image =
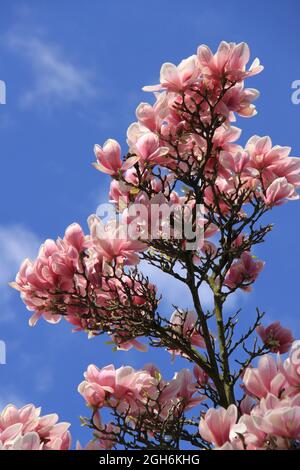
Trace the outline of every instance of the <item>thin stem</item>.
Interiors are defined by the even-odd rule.
[[[188,285],[192,295],[194,306],[200,322],[202,334],[204,339],[211,367],[211,373],[210,375],[214,383],[219,394],[220,402],[221,406],[228,407],[228,401],[225,389],[224,384],[221,379],[217,361],[209,329],[205,315],[202,308],[197,287],[195,281],[194,265],[190,256],[187,256],[187,263]]]

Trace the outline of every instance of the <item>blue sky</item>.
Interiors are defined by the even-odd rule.
[[[109,137],[119,140],[125,149],[126,128],[134,119],[134,111],[139,102],[151,98],[141,91],[142,85],[157,83],[161,64],[166,61],[177,62],[195,52],[198,45],[204,43],[215,49],[221,40],[249,43],[253,58],[258,56],[265,67],[264,72],[248,81],[248,86],[259,88],[261,96],[257,102],[258,116],[249,120],[240,118],[237,125],[243,129],[241,142],[245,143],[252,134],[270,135],[275,144],[292,146],[294,156],[300,155],[299,119],[300,107],[291,103],[291,83],[300,78],[299,4],[296,0],[267,2],[255,1],[214,1],[211,7],[203,0],[146,1],[128,0],[96,1],[62,0],[58,2],[38,0],[25,1],[3,0],[1,4],[0,45],[0,79],[7,83],[7,105],[0,105],[0,153],[1,157],[0,216],[0,337],[7,344],[7,365],[0,365],[0,407],[11,401],[20,404],[32,402],[43,407],[43,413],[58,412],[62,421],[71,421],[73,438],[86,442],[90,433],[80,427],[78,417],[86,412],[84,403],[76,390],[88,363],[95,363],[100,366],[113,362],[117,365],[129,364],[139,368],[146,362],[158,359],[165,374],[171,376],[168,354],[163,352],[137,353],[112,353],[104,338],[88,340],[84,333],[73,333],[66,322],[54,327],[42,321],[34,328],[28,327],[28,313],[15,292],[7,288],[8,281],[13,279],[19,263],[26,256],[35,256],[39,245],[45,238],[55,238],[63,233],[68,224],[78,220],[86,230],[86,218],[100,203],[107,200],[108,179],[92,168],[94,142],[101,144]],[[266,261],[266,266],[251,294],[237,296],[228,308],[243,307],[242,325],[252,321],[256,305],[267,312],[267,320],[281,319],[283,324],[293,328],[296,336],[300,335],[299,304],[299,203],[295,202],[276,209],[266,218],[276,225],[265,245],[256,250],[256,254]],[[171,303],[179,303],[184,296],[167,278],[159,280],[166,293],[162,307],[168,315]],[[183,361],[176,361],[171,370],[182,367]],[[208,293],[202,292],[203,300],[209,307]]]

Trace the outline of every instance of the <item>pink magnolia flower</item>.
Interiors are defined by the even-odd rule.
[[[205,203],[213,209],[216,209],[216,202],[214,194],[214,192],[211,186],[209,186],[204,190]],[[227,178],[227,182],[222,176],[222,178],[218,177],[216,181],[216,185],[217,191],[224,192],[226,193],[226,189],[230,189],[231,183]],[[218,205],[222,213],[226,214],[230,210],[230,206],[225,202],[222,199],[218,201]]]
[[[58,238],[56,242],[53,240],[46,240],[44,244],[40,248],[37,259],[34,261],[27,259],[23,262],[14,282],[10,285],[20,291],[22,298],[28,309],[35,312],[30,319],[30,325],[35,325],[38,320],[41,316],[47,321],[51,323],[57,323],[62,318],[57,311],[53,299],[55,295],[55,291],[73,291],[77,271],[81,269],[81,263],[80,254],[84,251],[87,246],[87,240],[81,228],[78,224],[72,224],[67,228],[63,239]]]
[[[226,151],[222,151],[220,154],[219,159],[220,162],[225,169],[229,170],[231,175],[251,174],[250,166],[249,164],[250,158],[248,153],[244,151],[239,151],[234,154],[230,152]]]
[[[99,370],[94,364],[89,365],[87,370],[84,374],[85,380],[79,384],[78,388],[78,392],[82,395],[88,404],[93,407],[100,408],[104,405],[106,397],[108,393],[113,393],[115,389],[115,379],[116,373],[115,369],[113,365],[109,365]]]
[[[255,89],[249,88],[244,88],[243,82],[239,82],[233,87],[227,91],[222,100],[218,105],[216,109],[217,109],[219,113],[225,115],[229,121],[236,121],[235,112],[241,116],[246,117],[252,117],[257,114],[256,107],[253,103],[259,96],[259,91]]]
[[[157,97],[155,104],[152,106],[149,104],[144,102],[140,103],[136,110],[136,115],[140,125],[148,129],[149,131],[154,132],[159,131],[163,123],[163,118],[167,111],[167,102],[165,93],[160,93]]]
[[[137,159],[136,157],[129,157],[123,164],[121,158],[121,148],[117,141],[110,139],[104,143],[103,148],[97,144],[95,145],[94,150],[98,163],[94,163],[95,168],[111,176],[119,176],[120,172],[124,172],[131,167],[136,163]]]
[[[24,436],[20,435],[17,436],[12,444],[11,449],[12,450],[43,450],[43,444],[41,443],[39,435],[35,432],[30,432],[25,435]]]
[[[199,331],[199,327],[196,328],[197,318],[197,314],[193,311],[189,311],[185,312],[180,310],[175,310],[171,316],[170,323],[173,329],[180,334],[190,341],[191,344],[200,348],[205,348],[205,342],[203,337]],[[175,350],[170,350],[173,354],[178,355],[182,354],[182,350],[179,349]]]
[[[254,282],[263,268],[265,263],[259,260],[255,260],[253,256],[248,252],[243,252],[240,259],[233,263],[226,276],[225,281],[226,286],[232,289],[239,287],[247,291],[251,290],[250,284]]]
[[[294,200],[299,199],[299,194],[297,193],[293,184],[289,183],[285,177],[277,178],[270,184],[266,191],[266,194],[264,198],[264,201],[267,206],[275,206],[283,204],[287,200]]]
[[[196,379],[198,385],[202,386],[207,384],[209,380],[209,377],[207,373],[201,368],[197,365],[195,365],[193,369],[193,372]]]
[[[246,143],[245,150],[249,153],[253,167],[258,169],[262,169],[268,166],[277,162],[283,158],[287,157],[290,151],[290,147],[282,147],[278,146],[272,147],[272,141],[269,136],[265,136],[261,137],[254,134]]]
[[[265,441],[267,436],[265,432],[260,429],[256,424],[254,419],[254,415],[261,414],[262,413],[258,406],[254,409],[250,410],[249,414],[245,413],[240,417],[239,424],[243,424],[245,427],[245,432],[243,432],[243,439],[246,446],[247,450],[256,450],[264,448]]]
[[[133,149],[135,145],[139,138],[148,133],[149,133],[149,129],[140,122],[134,122],[128,127],[127,132],[127,143],[130,149]]]
[[[204,417],[201,418],[199,426],[199,430],[201,437],[207,441],[207,442],[212,443],[218,447],[220,447],[224,444],[230,440],[230,433],[233,427],[236,423],[238,414],[237,409],[235,405],[230,405],[227,409],[220,407],[216,409],[211,408],[206,412]]]
[[[281,354],[288,352],[294,340],[291,330],[282,327],[279,321],[277,321],[264,328],[261,324],[255,329],[261,338],[263,342],[270,350],[270,351],[275,353],[278,352]]]
[[[275,408],[267,411],[263,416],[254,415],[253,418],[256,426],[264,432],[268,434],[291,439],[300,439],[300,406],[283,406],[281,407]]]
[[[157,381],[148,371],[144,370],[135,371],[132,367],[127,366],[123,366],[116,370],[116,385],[113,397],[116,402],[117,400],[119,411],[126,411],[129,407],[131,413],[137,413],[143,405],[149,396],[150,397],[155,398],[157,391]]]
[[[32,405],[27,405],[19,409],[11,404],[6,406],[0,415],[0,446],[1,450],[69,450],[71,443],[71,437],[68,429],[70,423],[58,423],[58,416],[55,414],[40,416],[41,408],[36,408]]]
[[[112,364],[99,370],[95,365],[90,365],[84,374],[85,380],[79,385],[78,390],[91,407],[98,408],[112,404],[118,407],[119,412],[123,412],[129,409],[131,413],[137,412],[143,404],[148,395],[154,397],[154,393],[156,389],[156,379],[146,370],[135,371],[134,369],[128,366],[123,366],[117,369]]]
[[[277,145],[272,147],[272,142],[269,136],[260,137],[256,135],[250,138],[247,143],[245,149],[250,154],[250,159],[251,167],[256,170],[257,175],[261,180],[263,188],[268,188],[275,179],[282,178],[286,178],[287,183],[293,185],[295,189],[300,187],[300,159],[289,155],[291,150],[291,147],[284,147]]]
[[[165,197],[163,193],[160,192],[151,198],[144,192],[139,192],[134,201],[134,204],[128,206],[122,213],[122,220],[130,232],[131,232],[143,240],[146,240],[152,237],[155,238],[160,238],[164,232],[170,237],[172,232],[168,217],[164,217],[164,209],[171,205],[170,204]]]
[[[288,386],[286,392],[287,396],[293,396],[297,395],[300,391],[300,341],[298,340],[293,343],[289,353],[289,357],[285,360],[280,368],[281,372],[285,377],[287,381]]]
[[[213,138],[213,142],[214,148],[229,152],[235,152],[241,148],[241,147],[233,142],[240,138],[241,134],[241,129],[234,126],[230,126],[226,124],[224,124],[217,128],[214,134]]]
[[[25,432],[34,430],[38,423],[41,409],[35,407],[31,404],[25,406],[19,409],[13,404],[8,404],[2,411],[0,415],[0,428],[5,429],[10,426],[18,423],[22,423],[22,428]]]
[[[135,338],[133,339],[127,340],[123,342],[119,340],[116,341],[118,351],[119,350],[127,351],[133,348],[141,352],[145,352],[149,349],[148,348],[147,344],[142,343]],[[146,301],[137,297],[133,300],[138,304],[144,304]]]
[[[22,425],[21,423],[17,423],[15,424],[10,426],[4,429],[1,429],[0,434],[0,449],[2,450],[6,450],[10,448],[13,444],[14,441],[18,436],[22,429]]]
[[[169,152],[169,147],[160,147],[159,139],[157,135],[151,132],[148,132],[139,137],[133,149],[136,153],[141,163],[146,164],[146,163],[155,165],[156,164],[164,164],[166,160],[166,156]]]
[[[146,248],[145,244],[136,239],[130,239],[126,229],[126,225],[122,224],[117,221],[113,220],[109,222],[104,226],[99,218],[95,215],[91,215],[88,219],[88,224],[90,229],[93,248],[97,250],[99,254],[106,262],[110,262],[114,261],[118,264],[134,265],[139,263],[139,259],[138,252],[142,251]]]
[[[285,177],[288,183],[293,185],[296,189],[300,187],[300,158],[298,157],[286,156],[288,157],[276,159],[268,168],[268,172],[265,171],[266,179],[271,180],[277,177]]]
[[[281,393],[279,397],[269,393],[264,397],[250,410],[249,414],[245,414],[241,417],[239,423],[245,424],[246,430],[243,434],[244,442],[248,450],[265,449],[271,447],[278,449],[291,449],[293,439],[299,439],[299,419],[300,395],[299,393],[293,397],[282,396]]]
[[[183,369],[175,374],[171,384],[177,386],[177,389],[174,395],[180,402],[186,411],[196,406],[206,399],[206,396],[199,394],[197,384],[195,381],[192,372],[188,369]]]
[[[240,411],[244,414],[250,414],[251,410],[252,410],[256,403],[254,399],[251,396],[247,395],[246,394],[240,403]]]
[[[164,63],[161,68],[160,75],[160,85],[147,86],[143,87],[143,91],[158,91],[163,88],[165,88],[169,91],[177,92],[185,89],[193,84],[197,78],[199,73],[198,65],[196,61],[196,56],[192,56],[188,58],[183,60],[182,60],[178,66],[171,63]]]
[[[67,227],[64,237],[64,241],[75,248],[79,254],[85,248],[86,244],[86,238],[82,229],[79,224],[75,223],[73,223]]]
[[[145,103],[144,102],[140,103],[136,110],[136,115],[140,123],[151,131],[155,132],[157,129],[157,117],[154,108],[149,103]]]
[[[158,383],[160,391],[157,398],[160,406],[159,410],[159,414],[162,419],[166,419],[171,414],[177,414],[181,410],[187,411],[196,406],[206,399],[206,396],[200,393],[199,389],[199,385],[192,373],[187,369],[183,369],[178,372],[176,372],[172,380],[167,381],[162,378],[160,373],[154,366],[152,373],[153,376],[158,379]],[[154,409],[156,405],[154,402]]]
[[[240,419],[240,422],[244,423],[246,427],[246,432],[243,437],[244,437],[244,441],[247,446],[247,449],[257,449],[264,448],[266,443],[267,438],[267,434],[258,424],[258,419],[260,419],[264,416],[267,411],[275,408],[281,405],[281,400],[276,396],[270,393],[269,392],[266,396],[255,403],[248,412],[242,412],[246,414],[243,414]],[[252,399],[248,395],[248,400]]]
[[[265,355],[260,358],[257,368],[247,367],[243,376],[243,382],[246,393],[260,399],[264,397],[269,393],[271,393],[278,397],[283,390],[284,390],[286,382],[284,375],[280,372],[279,368],[274,359],[269,355]]]
[[[110,202],[114,203],[118,209],[122,211],[128,204],[130,200],[130,193],[131,189],[130,186],[122,181],[117,180],[113,179],[111,182],[110,186],[109,197]]]
[[[272,448],[286,450],[294,449],[295,440],[299,440],[300,434],[299,416],[300,410],[300,396],[299,394],[292,398],[285,398],[281,399],[269,394],[266,398],[261,400],[257,406],[252,411],[250,416],[241,418],[246,425],[247,429],[245,436],[245,441],[248,449],[251,444],[259,448]]]
[[[224,76],[233,81],[240,81],[247,77],[260,73],[264,69],[256,58],[250,67],[249,71],[246,71],[246,65],[249,61],[250,53],[248,45],[245,43],[234,44],[236,43],[229,43],[222,41],[219,46],[217,51],[214,55],[208,46],[204,45],[199,46],[197,53],[197,55],[202,74],[218,79],[223,76]]]
[[[93,451],[99,450],[111,450],[115,445],[116,441],[116,437],[120,432],[120,428],[113,424],[114,423],[102,424],[99,414],[99,418],[95,419],[97,416],[97,412],[94,418],[94,422],[97,426],[98,430],[94,432],[94,438],[86,444],[83,448],[79,441],[77,441],[76,446],[76,450],[95,450]]]

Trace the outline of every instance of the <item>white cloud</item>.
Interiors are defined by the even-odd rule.
[[[32,70],[33,76],[33,83],[31,89],[27,90],[21,99],[21,105],[26,106],[38,105],[41,106],[47,105],[52,107],[66,103],[83,103],[88,99],[96,95],[96,90],[92,82],[91,75],[89,71],[72,63],[61,48],[54,44],[49,44],[43,39],[35,35],[24,33],[13,32],[7,35],[7,43],[10,48],[24,59],[28,63]]]
[[[141,272],[145,275],[157,286],[159,294],[162,294],[162,300],[168,303],[171,309],[172,304],[182,308],[193,308],[193,303],[190,291],[186,285],[167,274],[163,272],[159,269],[145,262],[141,262],[140,267]],[[207,285],[203,285],[200,289],[199,293],[202,305],[204,309],[208,309],[213,306],[213,301],[209,287]]]
[[[32,231],[21,225],[0,225],[0,286],[4,286],[14,278],[21,262],[27,257],[31,258],[36,256],[40,243],[39,239]]]
[[[170,308],[170,314],[172,311],[172,305],[175,305],[184,309],[187,308],[193,308],[193,303],[190,291],[186,285],[167,274],[163,272],[159,269],[143,261],[140,263],[139,267],[142,273],[147,276],[157,287],[158,293],[162,295],[162,300],[166,302]],[[202,306],[204,310],[210,310],[214,307],[213,295],[211,290],[207,284],[203,283],[199,290],[199,295]],[[227,311],[233,310],[236,307],[237,303],[242,296],[237,292],[229,296],[224,306]]]
[[[149,277],[150,281],[157,286],[159,296],[162,295],[162,300],[166,302],[171,309],[172,304],[183,308],[192,306],[192,300],[190,294],[186,285],[175,279],[171,276],[165,273],[159,269],[151,265],[146,262],[142,261],[139,266],[139,268],[144,275]],[[167,312],[165,312],[167,317]]]
[[[12,305],[13,291],[7,284],[14,279],[22,261],[27,257],[32,258],[36,257],[40,243],[39,239],[32,231],[21,225],[0,225],[0,325],[12,323],[16,318],[16,313]]]
[[[0,413],[8,404],[12,404],[19,408],[25,405],[25,404],[22,398],[17,394],[13,392],[2,392],[0,389]]]

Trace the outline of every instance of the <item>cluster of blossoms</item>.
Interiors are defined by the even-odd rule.
[[[196,55],[182,61],[178,66],[168,63],[161,66],[160,85],[152,87],[144,87],[148,91],[155,91],[156,104],[141,103],[136,110],[137,121],[129,126],[127,134],[130,156],[122,163],[120,145],[110,138],[102,147],[95,145],[95,152],[97,160],[96,168],[114,178],[110,193],[111,199],[120,205],[126,205],[137,197],[142,183],[147,183],[153,193],[165,192],[170,200],[178,199],[178,195],[170,190],[175,177],[185,180],[187,176],[196,178],[201,169],[207,177],[215,172],[214,189],[226,196],[230,204],[223,201],[221,208],[222,212],[230,211],[233,196],[248,188],[250,198],[259,198],[268,206],[277,205],[289,199],[295,199],[299,197],[296,190],[300,185],[300,159],[289,156],[290,147],[272,146],[271,138],[254,136],[249,140],[244,148],[234,143],[240,137],[240,129],[230,125],[235,113],[249,117],[255,115],[255,108],[252,102],[258,95],[258,90],[244,89],[243,80],[252,75],[259,73],[262,69],[257,60],[252,64],[249,71],[244,70],[249,58],[249,50],[246,44],[235,45],[222,42],[214,56],[206,46],[200,46]],[[154,178],[151,169],[157,165],[171,172],[163,182]],[[208,206],[216,205],[212,185],[205,187],[204,200]],[[212,128],[214,132],[208,149],[207,134]]]
[[[36,260],[24,260],[14,283],[28,309],[34,312],[29,322],[33,326],[40,317],[55,324],[63,317],[78,330],[84,330],[94,337],[107,332],[117,349],[145,349],[139,338],[148,338],[150,346],[164,348],[174,357],[179,355],[194,365],[193,372],[185,368],[166,381],[156,366],[148,365],[138,372],[127,365],[117,369],[112,365],[100,368],[90,364],[78,389],[92,411],[92,417],[82,419],[94,432],[94,438],[85,449],[110,448],[122,445],[126,448],[179,448],[183,441],[202,449],[291,449],[299,446],[300,382],[298,354],[299,342],[295,342],[292,333],[278,322],[265,327],[261,325],[262,314],[258,311],[257,318],[247,332],[238,337],[235,329],[238,312],[225,317],[224,304],[229,296],[238,289],[250,292],[265,263],[255,257],[254,248],[263,241],[273,226],[260,224],[261,217],[274,207],[299,197],[297,191],[300,186],[300,159],[290,156],[290,148],[274,145],[269,137],[252,136],[244,147],[236,143],[242,131],[232,124],[237,116],[251,117],[256,114],[254,101],[259,95],[257,90],[245,87],[245,80],[263,70],[257,58],[247,71],[250,53],[247,45],[222,42],[215,54],[206,46],[200,46],[195,54],[176,65],[169,63],[162,65],[159,85],[144,87],[145,91],[154,92],[155,104],[141,103],[136,110],[137,121],[130,125],[127,132],[128,149],[123,159],[120,144],[112,138],[95,147],[95,168],[111,177],[109,195],[116,217],[104,223],[96,214],[88,218],[89,233],[85,234],[78,224],[69,225],[62,239],[48,240],[43,244]],[[193,301],[193,309],[187,310],[178,305],[169,319],[158,313],[159,300],[155,286],[137,270],[141,259],[186,285]],[[199,289],[203,284],[211,290],[214,305],[211,311],[205,311]],[[110,410],[113,420],[105,425],[99,412],[103,407]],[[284,354],[292,347],[289,358],[275,360],[265,352]],[[249,339],[256,330],[263,346],[249,345]],[[203,402],[206,408],[202,407],[197,420],[188,413]],[[233,360],[241,367],[232,371]],[[252,365],[260,357],[257,368]],[[244,397],[236,398],[243,390]]]
[[[179,333],[179,335],[187,339],[192,346],[197,347],[204,349],[206,348],[205,342],[201,331],[196,313],[194,311],[190,311],[184,312],[180,310],[175,310],[170,318],[170,324],[173,331]],[[176,350],[170,350],[171,353],[175,355],[183,355],[181,348]]]
[[[289,356],[283,363],[279,357],[277,362],[271,355],[264,355],[259,361],[257,368],[246,368],[243,379],[243,385],[246,395],[240,406],[240,411],[234,403],[226,409],[222,408],[210,409],[200,421],[199,430],[202,437],[217,448],[228,450],[257,450],[270,449],[285,450],[299,448],[300,440],[300,342],[296,341],[292,346]]]
[[[245,369],[241,386],[245,394],[239,405],[231,405],[226,409],[222,407],[209,409],[200,419],[199,430],[200,436],[210,445],[221,450],[241,450],[290,449],[297,448],[300,442],[300,341],[293,341],[290,331],[283,328],[277,322],[268,329],[272,331],[273,345],[277,344],[277,352],[285,352],[291,348],[289,357],[283,363],[279,355],[277,361],[271,356],[266,354],[260,358],[257,368],[249,367]],[[143,370],[135,371],[132,367],[123,366],[118,369],[111,365],[99,369],[94,365],[90,365],[84,375],[85,379],[77,389],[93,412],[94,439],[87,444],[86,449],[112,449],[117,443],[122,430],[112,422],[103,425],[99,410],[106,407],[113,411],[114,415],[123,416],[128,430],[142,422],[142,431],[153,436],[162,423],[170,425],[168,431],[171,436],[175,418],[183,417],[186,412],[207,400],[205,389],[209,382],[209,378],[200,367],[195,366],[193,375],[187,368],[177,373],[171,381],[164,380],[156,366],[149,364]],[[181,312],[174,312],[173,319],[178,323],[177,319]],[[188,319],[194,313],[188,311]],[[264,337],[271,338],[270,334]]]
[[[27,259],[23,262],[15,282],[10,284],[21,292],[21,296],[28,309],[34,312],[29,321],[30,325],[34,325],[40,317],[51,323],[57,323],[63,317],[79,330],[85,329],[92,335],[97,333],[101,326],[113,316],[120,320],[117,330],[122,330],[122,318],[125,308],[130,309],[131,302],[137,306],[139,315],[150,308],[149,299],[155,300],[155,288],[150,284],[144,285],[138,280],[124,272],[124,265],[136,264],[138,251],[144,249],[144,245],[136,240],[131,241],[124,238],[115,238],[107,232],[115,229],[110,225],[104,228],[109,238],[97,238],[97,226],[102,222],[95,216],[91,216],[89,220],[91,232],[89,236],[84,235],[83,231],[78,224],[73,224],[68,227],[63,238],[56,241],[48,240],[41,246],[37,259],[33,262]],[[143,346],[133,339],[122,341],[122,331],[116,331],[113,337],[120,348],[128,349],[134,345],[138,348]],[[132,294],[129,304],[128,293]]]
[[[206,398],[198,392],[200,385],[199,380],[201,375],[196,369],[193,375],[189,369],[183,369],[175,374],[172,380],[164,380],[158,368],[152,364],[148,364],[142,370],[136,371],[131,367],[123,366],[117,369],[112,365],[99,369],[94,365],[90,365],[84,375],[85,379],[78,387],[79,392],[93,410],[92,425],[96,428],[93,441],[89,442],[86,448],[112,448],[118,441],[120,430],[114,423],[103,424],[100,415],[99,410],[104,407],[111,409],[115,415],[125,417],[127,426],[136,427],[138,423],[144,433],[151,436],[160,430],[162,426],[169,428],[169,433],[177,420],[187,411],[193,408]]]
[[[71,437],[68,430],[70,423],[58,422],[58,414],[52,414],[40,416],[41,409],[30,404],[19,409],[12,405],[7,405],[0,415],[0,450],[69,450],[71,443]]]

